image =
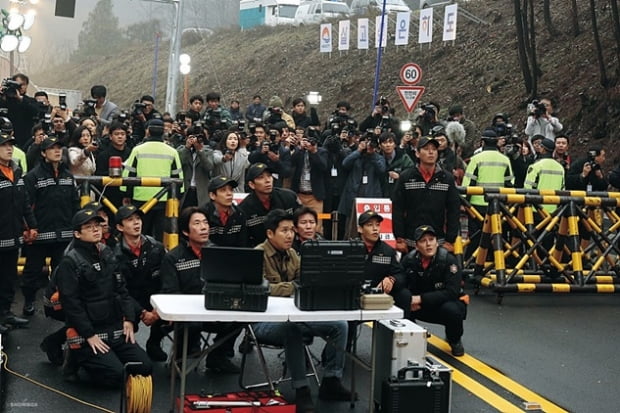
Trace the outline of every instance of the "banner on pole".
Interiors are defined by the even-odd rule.
[[[339,33],[338,50],[344,51],[345,50],[349,50],[350,44],[350,20],[339,21]]]
[[[383,26],[383,34],[381,38],[381,28],[382,16],[380,15],[376,16],[375,29],[375,47],[378,48],[380,47],[385,48],[387,44],[387,36],[389,20],[387,14],[383,20],[384,21]],[[381,46],[379,46],[379,42],[381,39]]]
[[[407,45],[409,41],[409,34],[410,20],[411,12],[397,12],[396,18],[395,45]]]
[[[458,4],[453,4],[445,7],[444,18],[443,37],[443,41],[453,41],[456,39],[457,19]]]
[[[332,52],[332,24],[320,24],[320,53],[328,53]]]
[[[422,44],[425,43],[432,43],[433,21],[433,7],[429,8],[421,9],[420,11],[419,30],[418,43]]]
[[[357,48],[361,50],[365,49],[369,49],[369,18],[358,18],[357,39]]]

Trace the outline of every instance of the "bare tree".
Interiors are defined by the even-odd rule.
[[[545,26],[550,36],[554,37],[557,36],[557,32],[555,29],[554,24],[553,26],[551,15],[550,0],[544,0],[543,3],[543,10]]]
[[[620,74],[620,20],[618,8],[617,0],[610,0],[611,7],[612,11],[612,18],[613,22],[615,39],[616,43],[616,60],[619,66],[618,70]]]
[[[577,0],[571,0],[571,17],[572,33],[574,37],[577,37],[580,33],[580,29],[578,17],[578,11]]]
[[[520,0],[513,0],[515,16],[515,25],[517,33],[517,48],[519,57],[519,61],[524,81],[526,92],[530,93],[532,89],[532,75],[530,69],[526,43],[527,45],[527,21],[523,21],[526,17],[521,6]]]
[[[530,68],[532,75],[532,89],[530,93],[530,98],[535,98],[538,93],[538,79],[541,74],[537,61],[536,40],[536,29],[535,25],[534,4],[534,0],[527,1],[529,20],[529,34],[530,40],[529,44],[530,62],[531,64]]]
[[[609,80],[606,73],[605,63],[604,61],[602,47],[600,40],[598,29],[598,25],[597,21],[596,12],[595,0],[590,0],[590,7],[592,27],[593,35],[597,53],[597,57],[599,65],[600,84],[605,88],[607,88],[609,84]]]

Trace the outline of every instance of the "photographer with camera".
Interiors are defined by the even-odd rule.
[[[292,116],[287,113],[283,111],[283,101],[279,96],[275,95],[270,98],[268,108],[264,111],[263,116],[263,123],[270,125],[274,125],[283,122],[290,128],[293,129],[295,128],[295,122]]]
[[[203,117],[206,127],[212,135],[217,130],[226,130],[232,126],[232,118],[230,112],[219,104],[221,97],[219,93],[215,92],[209,92],[206,96],[206,102],[207,106]]]
[[[343,161],[342,168],[345,173],[348,174],[346,180],[338,207],[338,212],[348,218],[347,226],[350,230],[352,236],[354,236],[356,226],[354,208],[354,200],[356,197],[379,198],[383,196],[383,180],[387,170],[386,159],[379,152],[379,137],[375,134],[373,130],[368,130],[361,138],[356,150],[352,151]]]
[[[327,196],[327,179],[329,171],[328,166],[328,151],[324,148],[320,147],[317,134],[312,133],[308,136],[304,136],[299,143],[299,149],[295,151],[292,157],[293,174],[291,182],[291,188],[297,195],[302,205],[312,208],[318,214],[322,213],[324,201]],[[318,220],[317,225],[317,231],[322,233],[322,220]]]
[[[162,117],[158,111],[154,109],[154,98],[149,95],[143,95],[140,100],[136,100],[132,106],[131,118],[132,120],[131,124],[132,130],[132,139],[137,143],[141,142],[145,137],[146,133],[146,124],[153,119],[161,119]]]
[[[388,99],[382,95],[375,103],[375,106],[371,114],[362,121],[359,128],[362,132],[371,129],[380,128],[382,132],[393,132],[396,138],[396,142],[400,143],[400,132],[399,128],[400,124],[399,120],[393,116],[393,110]]]
[[[563,129],[563,125],[559,121],[557,117],[552,116],[553,112],[553,107],[551,101],[545,98],[540,100],[533,100],[531,104],[528,105],[528,116],[525,129],[525,133],[530,139],[535,135],[542,135],[549,139],[554,140],[556,135]]]
[[[292,167],[290,150],[282,145],[281,138],[282,129],[286,126],[282,121],[278,124],[274,125],[270,125],[269,134],[260,132],[265,130],[265,125],[256,125],[255,132],[258,139],[256,147],[250,154],[248,159],[250,164],[265,163],[272,172],[274,187],[282,187],[284,179],[290,177]]]
[[[25,144],[31,136],[31,130],[39,113],[39,108],[37,103],[34,98],[27,96],[27,91],[29,83],[29,78],[25,74],[19,73],[9,78],[3,80],[0,89],[0,108],[7,108],[8,111],[6,117],[12,122],[14,130],[14,136],[18,147],[25,150]]]
[[[587,157],[574,162],[569,171],[566,178],[566,190],[600,191],[606,191],[608,187],[608,182],[601,168],[606,159],[606,151],[598,146],[589,148]]]
[[[96,116],[101,123],[108,126],[112,121],[120,112],[120,110],[117,105],[106,98],[107,94],[107,88],[102,85],[96,85],[91,88],[90,94],[93,100],[85,100],[84,102],[86,109],[84,115],[87,116]]]
[[[439,120],[439,112],[440,108],[439,104],[433,102],[429,102],[421,105],[418,111],[418,115],[414,122],[422,129],[422,136],[426,136],[431,134],[431,130],[436,126],[440,125],[445,127],[445,122]]]
[[[207,143],[207,138],[206,131],[201,122],[197,122],[187,129],[187,136],[185,140],[185,144],[177,149],[183,170],[185,192],[180,202],[181,210],[187,207],[192,206],[204,205],[209,199],[209,194],[208,189],[210,178],[213,174],[214,164],[214,152]]]
[[[514,175],[514,188],[523,188],[525,179],[528,169],[535,161],[536,157],[532,152],[530,145],[526,142],[525,142],[515,134],[508,138],[506,145],[504,147],[503,153],[509,158]]]

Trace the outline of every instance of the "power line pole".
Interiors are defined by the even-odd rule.
[[[141,0],[157,3],[173,4],[175,17],[173,21],[173,25],[171,33],[170,47],[167,78],[165,104],[165,110],[173,115],[176,113],[177,87],[179,72],[179,60],[182,32],[182,22],[184,1],[178,0]]]

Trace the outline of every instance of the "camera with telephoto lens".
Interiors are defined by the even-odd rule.
[[[221,113],[222,111],[220,107],[214,109],[209,109],[205,112],[204,119],[207,128],[212,132],[226,128],[225,124],[222,123]]]
[[[53,124],[52,119],[50,114],[45,114],[41,122],[43,127],[44,133],[48,136],[52,134],[53,130]]]
[[[435,119],[436,115],[436,109],[434,105],[428,104],[423,104],[422,106],[421,104],[422,114],[422,118],[428,121],[432,121]]]
[[[245,130],[246,121],[242,119],[239,119],[237,122],[237,128],[240,132]]]
[[[379,137],[375,134],[373,129],[367,129],[366,133],[360,138],[360,143],[363,142],[367,142],[367,148],[371,147],[375,149],[379,148]]]
[[[598,154],[596,150],[592,150],[588,151],[588,163],[590,164],[592,171],[596,171],[601,169],[601,165],[596,162],[596,158]]]
[[[533,100],[529,106],[529,108],[530,116],[534,116],[535,118],[539,118],[547,113],[547,109],[544,103],[541,103],[541,102],[537,100]]]
[[[137,100],[133,103],[132,108],[132,116],[136,116],[143,115],[146,107],[146,104],[143,103],[138,100]]]
[[[263,147],[268,146],[270,152],[279,153],[279,149],[280,145],[276,142],[275,141],[277,137],[277,131],[273,130],[270,130],[269,133],[266,138],[262,143]]]
[[[9,98],[13,98],[17,97],[18,90],[22,87],[20,83],[9,78],[7,78],[2,80],[0,87],[0,95],[5,96]]]
[[[96,115],[95,106],[97,102],[96,100],[90,99],[86,99],[82,101],[83,105],[83,115],[86,117],[94,116]]]
[[[516,159],[520,155],[522,146],[522,141],[516,133],[510,136],[506,136],[506,144],[503,149],[503,153],[510,158]]]
[[[498,123],[493,126],[493,127],[498,137],[507,137],[512,135],[513,131],[513,125],[510,123]]]

